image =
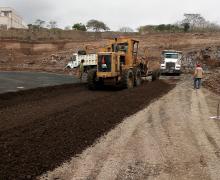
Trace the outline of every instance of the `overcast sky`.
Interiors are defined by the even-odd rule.
[[[91,19],[96,19],[104,22],[113,30],[117,30],[123,26],[128,26],[135,29],[141,25],[154,24],[163,24],[174,23],[182,19],[184,13],[201,13],[206,19],[220,24],[220,15],[219,10],[220,4],[220,0],[0,0],[0,6],[6,7],[5,6],[14,8],[24,19],[27,24],[32,23],[37,19],[41,19],[47,21],[52,20],[56,20],[61,28],[79,22],[85,23]]]

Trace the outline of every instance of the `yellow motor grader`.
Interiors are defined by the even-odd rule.
[[[109,46],[108,44],[105,48],[101,48],[97,55],[97,68],[89,71],[87,79],[89,89],[95,89],[103,85],[109,85],[120,86],[123,88],[127,88],[129,89],[135,86],[140,86],[142,81],[142,77],[152,76],[152,80],[157,80],[160,74],[159,70],[149,71],[148,65],[148,61],[142,59],[138,59],[138,55],[139,41],[129,38],[116,38],[110,41]]]

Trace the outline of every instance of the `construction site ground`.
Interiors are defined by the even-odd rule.
[[[43,39],[38,42],[32,41],[25,43],[21,40],[4,40],[0,50],[0,71],[15,71],[50,72],[64,74],[77,74],[76,70],[71,71],[64,69],[74,52],[75,53],[79,50],[85,49],[85,47],[89,47],[87,53],[94,53],[98,52],[100,47],[104,47],[108,43],[109,39],[99,39],[91,41],[92,40],[86,38],[82,41],[71,41],[68,39],[64,40],[50,41],[49,42]],[[138,55],[141,57],[145,57],[149,62],[149,68],[152,70],[158,67],[161,60],[161,52],[166,49],[182,50],[184,55],[183,64],[183,71],[191,74],[196,62],[200,62],[204,68],[212,73],[214,68],[220,66],[220,33],[216,32],[201,32],[199,33],[152,33],[136,35],[130,35],[130,37],[140,41],[139,51]],[[211,78],[205,80],[210,80],[207,87],[217,93],[220,91],[216,87],[220,84],[213,80],[212,76],[208,76]],[[36,51],[30,49],[35,45],[37,45]],[[52,46],[53,48],[49,50],[44,48]]]
[[[26,91],[12,92],[0,95],[0,112],[1,116],[0,121],[0,179],[21,179],[34,178],[39,175],[60,165],[92,144],[96,140],[118,124],[125,118],[137,112],[146,106],[153,100],[168,92],[173,86],[161,81],[151,83],[146,83],[141,87],[130,90],[118,90],[116,89],[96,91],[89,91],[85,84],[65,85],[53,87],[41,88]]]
[[[1,116],[0,123],[0,179],[61,179],[65,180],[72,179],[188,179],[218,179],[220,175],[220,122],[216,120],[211,120],[210,116],[216,115],[218,101],[220,97],[203,88],[199,90],[192,89],[192,77],[186,74],[179,77],[164,77],[162,81],[146,82],[140,87],[129,90],[121,90],[110,88],[94,91],[87,90],[86,84],[65,85],[41,88],[23,91],[0,94],[0,112]]]
[[[206,75],[205,80],[203,84],[205,87],[218,94],[220,94],[220,68],[217,68],[213,70],[212,71],[211,73]]]
[[[167,49],[182,50],[184,54],[183,67],[185,73],[180,76],[162,76],[159,81],[152,82],[146,81],[142,86],[129,90],[122,90],[112,87],[108,87],[95,91],[88,91],[86,83],[79,84],[77,78],[72,75],[77,75],[77,70],[68,70],[64,68],[72,55],[89,44],[92,48],[89,53],[95,53],[108,42],[107,38],[95,41],[71,42],[70,45],[60,46],[61,49],[27,54],[24,49],[0,48],[0,70],[5,72],[0,72],[0,180],[23,179],[34,179],[81,180],[96,179],[100,180],[125,179],[181,179],[187,180],[189,179],[220,180],[220,120],[209,119],[217,114],[217,107],[220,101],[220,70],[216,67],[220,67],[220,33],[155,33],[132,37],[140,41],[139,55],[149,60],[151,69],[158,67],[161,57],[161,51]],[[194,91],[192,74],[197,62],[201,63],[205,71],[202,89]],[[6,40],[7,47],[13,47],[14,40]],[[25,43],[25,48],[32,47],[35,42]],[[42,49],[45,45],[43,40],[36,46]],[[46,42],[55,46],[58,42]],[[58,73],[63,75],[47,73],[41,72],[49,72]],[[69,74],[69,77],[62,74]]]
[[[205,89],[195,90],[192,87],[192,80],[191,76],[183,76],[180,81],[177,81],[176,87],[159,99],[153,102],[147,107],[133,115],[127,118],[108,133],[97,141],[93,146],[87,149],[81,154],[71,159],[71,161],[67,162],[60,167],[39,177],[41,179],[90,179],[109,180],[116,179],[120,180],[129,179],[157,179],[200,180],[218,180],[220,176],[220,121],[210,119],[210,116],[216,115],[217,105],[220,100],[220,97],[212,93]],[[177,79],[172,79],[173,83]]]

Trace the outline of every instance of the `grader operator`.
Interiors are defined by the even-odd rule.
[[[135,86],[140,86],[142,81],[142,77],[146,77],[147,76],[152,75],[152,80],[156,80],[159,76],[159,71],[157,70],[152,72],[148,71],[148,61],[138,60],[138,53],[139,41],[133,39],[127,38],[117,38],[111,41],[107,47],[100,49],[100,51],[97,55],[97,68],[89,71],[87,80],[89,89],[95,89],[103,85],[109,85],[120,86],[123,88],[127,88],[129,89]]]

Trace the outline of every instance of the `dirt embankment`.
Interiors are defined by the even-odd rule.
[[[107,132],[118,124],[126,117],[135,113],[147,105],[153,100],[168,92],[174,86],[161,81],[155,81],[157,82],[147,83],[140,87],[131,90],[113,91],[88,91],[85,85],[66,85],[54,87],[44,88],[0,95],[0,112],[1,116],[0,123],[0,179],[31,179],[49,170],[53,169],[75,155],[82,152],[85,148],[93,144],[95,140]]]
[[[83,49],[86,45],[90,45],[91,49],[91,52],[97,52],[99,48],[104,46],[108,41],[107,37],[104,36],[98,39],[89,39],[82,38],[80,42],[80,38],[75,41],[63,40],[62,42],[56,41],[49,42],[41,40],[41,43],[29,43],[13,41],[12,42],[8,41],[4,43],[2,41],[2,48],[0,51],[0,70],[37,70],[53,72],[58,72],[62,73],[65,66],[73,53],[76,53],[79,49]],[[181,50],[185,52],[193,52],[211,47],[220,47],[220,33],[205,33],[201,34],[181,33],[156,33],[154,34],[138,35],[136,34],[128,36],[136,39],[140,41],[139,56],[145,56],[145,52],[148,59],[152,61],[160,61],[161,57],[161,51],[165,49],[172,49]]]
[[[203,84],[205,87],[216,93],[220,95],[220,68],[219,68],[215,70],[211,70],[212,72],[206,76],[205,80]]]

